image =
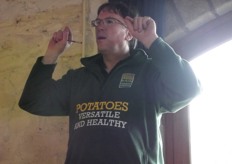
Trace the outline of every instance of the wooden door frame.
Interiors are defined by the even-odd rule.
[[[191,164],[190,142],[189,113],[188,106],[187,108],[183,109],[178,112],[174,114],[164,114],[162,119],[163,131],[164,152],[165,164]]]

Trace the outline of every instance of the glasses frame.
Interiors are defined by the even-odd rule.
[[[103,19],[96,18],[96,19],[91,21],[92,28],[93,27],[98,27],[103,21],[103,25],[108,26],[110,25],[106,23],[107,22],[105,21],[110,19],[115,21],[114,25],[116,23],[121,25],[125,27],[126,29],[127,27],[124,23],[117,19],[113,17],[108,17]],[[97,23],[95,22],[100,21],[100,22],[97,26]]]

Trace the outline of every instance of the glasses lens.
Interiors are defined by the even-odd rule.
[[[116,20],[112,18],[106,18],[104,21],[104,22],[106,25],[110,25],[116,23]]]
[[[102,20],[96,19],[92,21],[91,20],[91,25],[94,27],[100,26],[99,25],[101,21]]]
[[[91,23],[92,26],[94,27],[98,26],[96,24],[96,20],[92,20]]]
[[[117,23],[122,25],[122,26],[126,27],[122,22],[114,18],[106,18],[102,20],[100,19],[96,19],[92,21],[91,20],[91,24],[93,27],[97,27],[102,23],[105,25],[109,26]]]

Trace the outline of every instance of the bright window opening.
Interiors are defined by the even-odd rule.
[[[201,81],[203,87],[203,91],[201,95],[196,98],[190,105],[190,118],[191,148],[191,152],[192,164],[232,164],[232,40],[210,51],[191,61],[191,64],[195,72]]]

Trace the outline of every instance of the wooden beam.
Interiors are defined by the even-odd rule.
[[[182,38],[178,40],[171,44],[171,45],[175,50],[178,54],[179,54],[184,58],[188,60],[190,60],[211,49],[214,47],[219,45],[231,39],[232,39],[232,11],[224,15],[220,16],[216,19],[206,24],[194,31],[190,32]]]

